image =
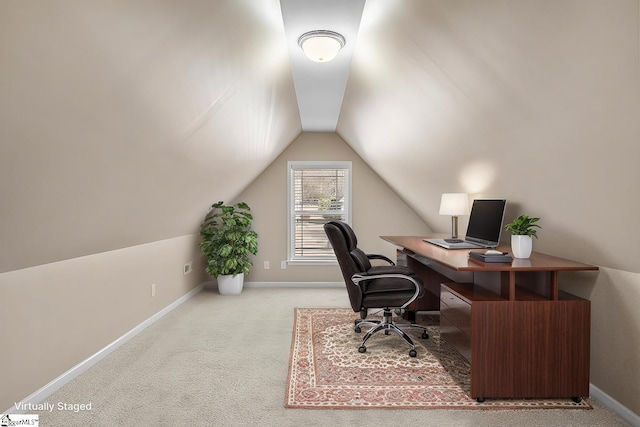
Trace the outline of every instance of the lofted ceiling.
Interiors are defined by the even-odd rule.
[[[286,38],[303,131],[314,132],[335,132],[350,69],[351,59],[356,46],[357,35],[363,11],[365,0],[322,0],[280,0]],[[345,45],[334,60],[324,63],[315,63],[306,58],[298,44],[298,39],[302,34],[315,30],[327,30],[336,32],[345,37]]]
[[[603,223],[630,224],[635,208],[624,195],[639,178],[636,164],[640,117],[639,0],[552,0],[428,0],[184,0],[50,0],[43,2],[2,0],[0,10],[0,272],[151,242],[194,233],[211,202],[236,198],[302,131],[336,131],[434,230],[446,230],[450,221],[436,213],[441,192],[465,191],[474,196],[506,196],[518,208],[549,218],[545,231],[560,253],[572,251],[570,245],[550,238],[552,234],[579,236]],[[334,63],[317,64],[306,61],[296,44],[300,33],[320,28],[341,32],[348,42]],[[622,209],[592,209],[592,193],[607,194],[607,204]],[[612,226],[617,240],[630,230]],[[572,190],[571,202],[558,182]]]
[[[0,272],[194,233],[209,205],[216,200],[229,200],[241,192],[302,130],[278,0],[176,1],[170,0],[113,1],[55,0],[44,2],[0,1],[0,140],[0,186],[2,197],[0,235],[5,250],[0,258]]]

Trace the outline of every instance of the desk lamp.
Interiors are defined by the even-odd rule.
[[[439,214],[442,215],[451,215],[452,219],[452,228],[451,237],[455,239],[458,238],[458,215],[466,215],[468,212],[468,195],[465,193],[444,193],[441,198],[441,202]]]

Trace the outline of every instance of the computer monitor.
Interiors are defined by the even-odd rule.
[[[472,242],[476,242],[485,245],[496,245],[500,240],[506,204],[506,199],[475,199],[473,202],[466,234],[465,239]]]

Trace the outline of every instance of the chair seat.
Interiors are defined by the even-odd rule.
[[[381,293],[365,294],[363,298],[363,307],[402,307],[413,295],[415,291],[411,291],[388,293]]]
[[[411,296],[415,291],[415,286],[411,281],[400,278],[381,278],[365,283],[363,291],[365,295],[377,293],[393,293],[400,292],[405,290],[410,292]],[[397,274],[405,276],[409,276],[417,279],[417,276],[409,268],[400,266],[374,266],[369,269],[363,276],[379,275],[384,274]],[[420,295],[425,291],[422,288]]]
[[[415,287],[412,282],[409,282],[408,280],[393,278],[386,278],[382,279],[378,279],[367,283],[364,290],[364,294],[367,295],[378,293],[391,293],[400,292],[404,290],[409,291],[412,295],[415,291]]]
[[[380,266],[373,266],[367,270],[367,274],[395,274],[414,275],[414,272],[410,269],[408,267],[391,265],[384,265]]]
[[[364,307],[397,307],[401,306],[413,296],[415,292],[415,286],[411,281],[400,278],[385,278],[374,280],[370,282],[365,282],[363,289],[363,300],[362,302]],[[385,274],[398,274],[415,277],[412,271],[406,267],[396,266],[375,266],[367,271],[366,275]],[[425,292],[421,289],[420,296]]]

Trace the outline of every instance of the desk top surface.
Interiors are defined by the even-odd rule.
[[[442,235],[432,235],[430,236],[379,236],[384,240],[420,256],[428,258],[449,268],[460,271],[571,271],[598,270],[597,266],[577,262],[533,251],[529,259],[515,259],[510,263],[485,263],[468,258],[469,251],[483,252],[487,249],[446,249],[424,241],[425,238],[442,238]],[[499,245],[497,250],[511,253],[510,247],[506,245]]]

